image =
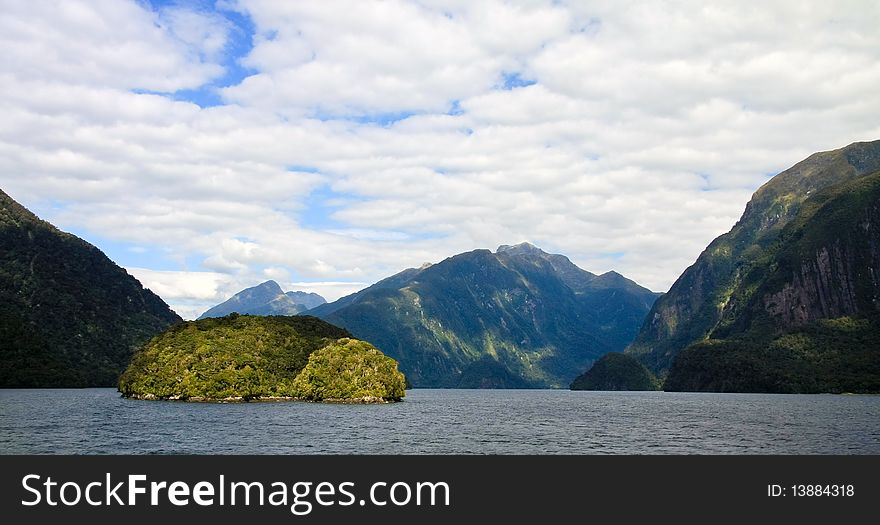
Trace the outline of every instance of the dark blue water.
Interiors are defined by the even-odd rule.
[[[880,396],[717,394],[578,392],[557,390],[410,390],[402,403],[383,405],[328,405],[298,402],[222,404],[122,400],[114,389],[85,389],[81,390],[0,390],[0,452],[8,454],[139,454],[166,453],[219,454],[454,454],[880,454]]]

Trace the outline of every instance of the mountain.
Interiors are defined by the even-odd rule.
[[[199,319],[225,316],[231,313],[258,315],[295,315],[327,302],[318,294],[298,291],[284,293],[279,285],[271,279],[259,285],[243,290],[224,302],[211,308],[201,315]]]
[[[114,385],[137,348],[148,339],[181,319],[165,303],[92,245],[41,220],[0,190],[0,387],[77,387]]]
[[[415,387],[504,388],[568,386],[572,379],[604,353],[622,350],[632,338],[658,295],[613,272],[598,276],[577,267],[566,256],[549,254],[527,243],[499,247],[495,253],[483,249],[456,255],[436,264],[408,269],[359,292],[309,311],[373,344],[399,362],[402,370]]]
[[[800,392],[831,391],[880,391],[880,290],[878,270],[880,266],[880,174],[880,141],[855,143],[839,150],[817,153],[771,179],[755,193],[738,223],[728,233],[716,238],[653,307],[637,337],[626,352],[666,378],[665,390],[690,390]]]
[[[233,314],[228,316],[179,323],[151,340],[134,357],[119,381],[119,390],[124,397],[143,399],[167,399],[201,401],[246,401],[264,399],[297,399],[313,401],[353,402],[366,403],[400,401],[405,395],[405,377],[397,370],[397,363],[366,342],[352,339],[346,331],[311,316],[253,316]]]
[[[301,291],[291,291],[284,294],[291,299],[295,304],[299,304],[306,308],[307,310],[326,303],[325,298],[316,293],[309,293]]]

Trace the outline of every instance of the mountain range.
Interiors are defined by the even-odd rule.
[[[815,154],[777,175],[756,191],[740,219],[729,232],[715,239],[664,295],[653,292],[613,271],[598,275],[582,270],[564,256],[547,253],[527,243],[459,254],[437,263],[406,270],[329,304],[318,295],[284,291],[272,280],[243,291],[205,313],[202,318],[231,314],[290,315],[306,312],[345,329],[395,358],[413,386],[455,388],[530,388],[570,386],[588,389],[651,389],[659,384],[666,390],[764,392],[880,392],[880,140]],[[89,243],[46,223],[0,190],[0,387],[113,386],[138,347],[181,319],[163,301]]]
[[[565,256],[546,253],[529,243],[499,247],[496,252],[477,250],[453,256],[438,263],[402,271],[359,292],[313,309],[308,313],[346,329],[398,361],[403,372],[415,387],[494,388],[550,387],[566,386],[596,359],[609,352],[620,351],[633,339],[644,317],[659,295],[614,272],[596,275],[579,268]]]
[[[0,190],[0,387],[58,387],[113,386],[138,347],[155,334],[181,320],[162,299],[148,290],[94,246],[41,220]]]
[[[664,380],[665,390],[757,391],[768,392],[880,392],[880,141],[854,143],[838,150],[817,153],[777,175],[756,191],[742,216],[731,231],[715,239],[652,308],[633,343],[625,351]]]
[[[198,319],[217,317],[222,317],[232,313],[258,315],[296,315],[327,302],[323,297],[315,293],[308,293],[300,291],[283,292],[280,286],[272,279],[253,287],[243,290],[224,302],[211,308],[202,314]]]

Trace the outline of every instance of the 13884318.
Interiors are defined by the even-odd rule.
[[[798,497],[851,497],[855,495],[855,490],[854,485],[850,484],[796,484],[790,486],[791,495]]]

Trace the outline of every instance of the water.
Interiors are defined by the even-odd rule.
[[[15,454],[424,454],[880,454],[880,396],[733,394],[694,394],[651,392],[575,392],[560,390],[410,390],[402,403],[383,405],[328,405],[296,402],[228,404],[140,401],[122,399],[114,389],[51,390],[0,390],[0,453]]]

